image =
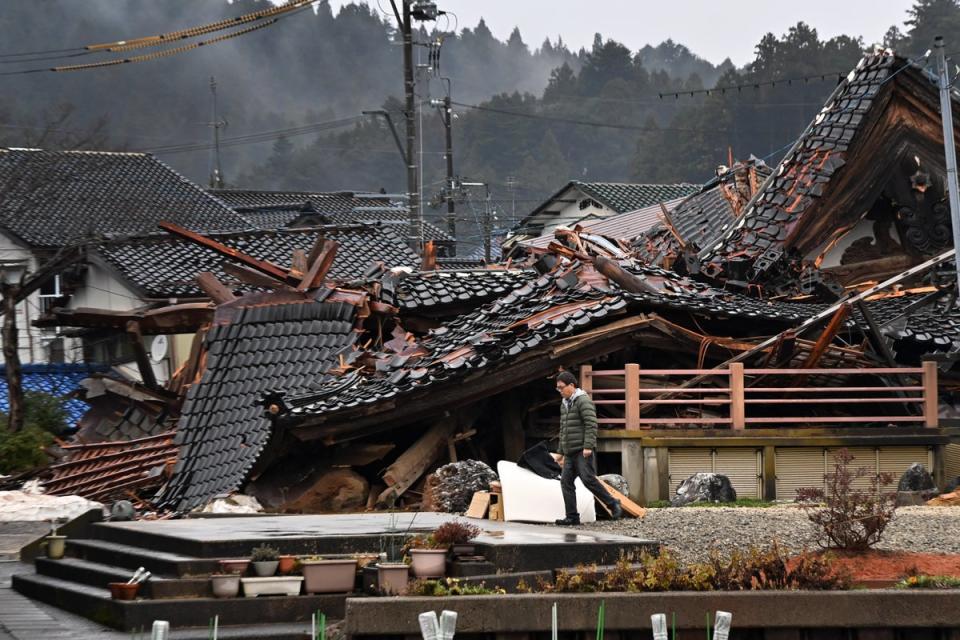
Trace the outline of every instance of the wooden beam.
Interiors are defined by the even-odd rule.
[[[415,483],[439,457],[446,449],[445,445],[452,433],[455,425],[453,420],[447,420],[433,426],[425,433],[409,448],[396,459],[384,472],[383,479],[387,487],[378,497],[377,506],[392,506],[396,500],[401,495]]]
[[[624,512],[635,518],[643,518],[646,514],[646,510],[634,502],[628,497],[618,491],[602,479],[598,478],[600,483],[608,492],[615,499],[621,504]]]
[[[225,285],[211,272],[204,271],[198,274],[196,278],[198,284],[203,291],[217,304],[221,304],[233,301],[236,297],[231,289]]]
[[[291,274],[295,276],[302,276],[308,269],[307,253],[302,249],[293,249],[291,263]]]
[[[238,262],[247,267],[283,282],[290,280],[290,275],[288,271],[270,262],[254,258],[240,251],[173,223],[165,221],[160,221],[159,226],[168,232],[211,250]]]
[[[434,243],[432,240],[425,243],[423,253],[421,264],[421,271],[431,271],[436,270],[436,248]]]
[[[333,241],[324,241],[323,250],[318,258],[314,260],[309,269],[297,287],[298,291],[304,291],[316,288],[322,285],[327,274],[332,265],[337,253],[338,244]]]
[[[139,323],[131,320],[126,324],[126,332],[130,340],[134,353],[136,361],[143,383],[148,389],[155,390],[159,388],[149,357],[146,351]]]
[[[276,279],[244,266],[237,264],[226,262],[222,264],[224,272],[239,279],[241,281],[248,284],[259,287],[278,288],[283,284]]]

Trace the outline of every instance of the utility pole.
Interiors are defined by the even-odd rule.
[[[396,0],[390,0],[403,40],[403,50],[406,138],[407,188],[409,199],[409,211],[408,242],[413,247],[420,248],[421,233],[419,211],[418,173],[416,159],[416,111],[412,29],[411,0],[402,0],[402,12],[398,10]]]
[[[214,139],[214,147],[212,151],[211,166],[209,181],[210,188],[221,189],[225,187],[225,183],[222,170],[220,150],[220,129],[226,127],[227,122],[218,119],[216,86],[215,76],[210,76],[210,87],[212,99],[212,117],[209,126],[213,127]]]
[[[936,52],[939,80],[941,117],[943,130],[946,167],[946,174],[953,234],[958,292],[957,300],[960,301],[960,192],[958,192],[957,171],[957,164],[953,123],[952,100],[950,94],[951,84],[945,56],[943,38],[937,35],[934,46]]]
[[[7,426],[10,431],[17,432],[23,428],[24,421],[23,390],[22,386],[21,363],[19,356],[18,329],[16,315],[16,305],[19,298],[22,285],[22,274],[19,278],[14,277],[15,282],[8,282],[6,277],[0,279],[0,292],[2,292],[2,310],[4,314],[2,329],[3,353],[5,368],[5,373],[8,389],[8,401],[9,409]]]
[[[455,205],[453,196],[454,180],[453,148],[452,129],[452,111],[451,98],[448,92],[443,101],[443,111],[445,131],[445,151],[447,183],[447,224],[450,235],[456,240],[456,226]]]

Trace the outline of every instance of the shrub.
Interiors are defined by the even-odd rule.
[[[816,526],[818,537],[817,542],[823,547],[854,551],[863,551],[879,542],[886,528],[892,520],[896,510],[896,494],[892,492],[881,493],[881,488],[892,484],[894,477],[887,473],[874,475],[871,479],[869,492],[854,488],[853,482],[868,475],[870,471],[863,466],[852,471],[850,463],[856,458],[844,448],[834,454],[834,468],[832,472],[825,474],[826,491],[815,488],[804,488],[798,491],[798,500],[809,510],[808,517]]]
[[[279,556],[279,550],[271,545],[264,545],[254,547],[251,553],[251,562],[269,562],[278,560]]]
[[[474,525],[459,521],[451,521],[443,523],[432,534],[433,541],[440,548],[449,547],[456,544],[465,544],[480,535],[481,529]]]
[[[484,583],[464,583],[456,578],[447,578],[442,580],[418,580],[413,582],[408,589],[408,595],[444,597],[449,596],[492,595],[501,595],[507,592],[501,588],[487,588]]]
[[[8,475],[46,465],[50,461],[45,451],[55,440],[50,433],[33,425],[27,426],[19,432],[11,432],[6,427],[4,420],[0,425],[0,474]]]
[[[904,579],[895,585],[895,588],[904,589],[960,589],[960,577],[948,576],[915,575]]]
[[[624,557],[607,573],[600,572],[596,566],[579,566],[574,572],[560,571],[553,584],[540,582],[539,591],[559,593],[692,591],[729,590],[829,590],[850,588],[850,574],[836,567],[831,556],[817,556],[806,554],[789,559],[775,541],[770,548],[762,550],[752,548],[745,553],[736,552],[726,559],[714,554],[708,562],[681,565],[666,549],[657,556],[642,554],[638,565],[633,565]]]
[[[61,435],[68,428],[69,415],[62,399],[52,395],[35,391],[25,391],[24,396],[24,421],[25,425],[35,426],[56,436]]]

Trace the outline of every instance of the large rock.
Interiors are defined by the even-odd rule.
[[[700,502],[706,502],[727,503],[737,501],[736,493],[728,477],[720,474],[712,473],[696,473],[685,480],[678,488],[675,495],[671,501],[671,506],[677,507]]]
[[[443,465],[435,473],[430,483],[432,488],[431,495],[431,502],[438,511],[453,513],[462,513],[466,511],[475,492],[489,490],[491,482],[497,480],[498,476],[488,465],[482,462],[473,460],[464,460]]]
[[[622,475],[616,474],[606,474],[598,477],[603,481],[622,494],[626,496],[630,494],[628,482]]]
[[[903,474],[900,479],[898,485],[897,492],[913,492],[936,491],[936,486],[931,475],[921,463],[913,463]]]

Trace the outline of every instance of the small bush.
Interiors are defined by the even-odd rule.
[[[449,547],[456,544],[465,544],[480,535],[481,529],[475,525],[459,521],[450,521],[442,524],[432,533],[432,537],[435,544],[440,548]]]
[[[8,475],[46,465],[50,461],[44,449],[53,444],[54,438],[50,433],[38,427],[31,425],[16,433],[9,431],[6,427],[6,420],[0,423],[0,474]]]
[[[35,426],[56,436],[63,434],[68,426],[69,416],[63,399],[49,394],[35,391],[25,391],[24,396],[24,421],[25,425]]]
[[[834,468],[832,472],[825,474],[826,491],[815,488],[805,488],[798,490],[798,501],[809,510],[808,517],[816,526],[819,544],[823,547],[854,551],[863,551],[878,543],[896,511],[896,494],[892,492],[883,493],[880,489],[893,483],[893,476],[887,473],[874,475],[871,479],[869,492],[853,488],[854,481],[870,474],[868,468],[862,467],[852,470],[850,464],[856,458],[844,448],[834,454]]]
[[[950,576],[913,575],[906,578],[895,585],[895,588],[904,589],[960,589],[960,577]]]
[[[447,578],[442,580],[419,580],[412,582],[408,590],[409,595],[442,597],[449,596],[495,595],[507,594],[503,588],[487,588],[482,582],[478,584],[461,582],[458,578]]]
[[[269,562],[278,560],[279,556],[279,550],[272,546],[264,544],[253,548],[251,554],[251,562]]]
[[[696,591],[727,590],[832,590],[849,588],[851,583],[850,574],[836,567],[831,556],[815,556],[806,554],[789,559],[775,541],[769,549],[751,549],[743,553],[737,552],[726,559],[714,554],[708,562],[681,565],[666,549],[657,556],[643,554],[638,565],[633,565],[624,557],[607,573],[599,572],[596,566],[579,566],[574,572],[560,571],[553,584],[540,582],[539,591],[558,593],[633,592]]]

